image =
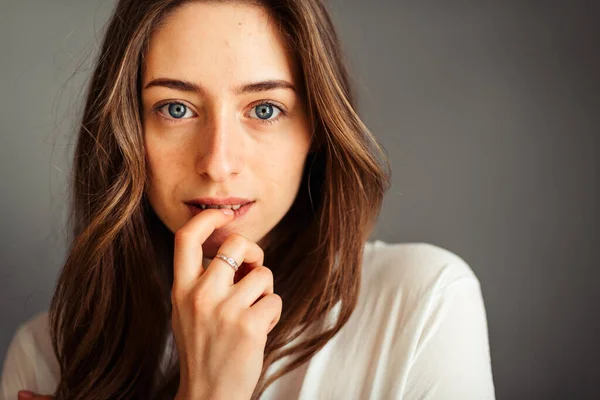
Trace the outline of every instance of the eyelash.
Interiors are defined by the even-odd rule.
[[[283,110],[284,109],[272,101],[266,100],[262,100],[255,105],[250,108],[252,109],[258,107],[258,106],[267,104],[278,109],[280,113],[277,117],[273,119],[265,120],[258,118],[260,122],[267,125],[271,125],[276,122],[277,122],[282,118],[287,116],[287,112]],[[169,123],[178,123],[180,119],[171,118],[167,117],[160,112],[160,109],[168,105],[175,104],[183,104],[186,108],[190,109],[185,103],[178,101],[166,101],[161,103],[154,108],[152,112],[153,114],[158,113],[160,117],[164,119]]]

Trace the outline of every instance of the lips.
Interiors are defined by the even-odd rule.
[[[190,200],[185,204],[204,205],[244,205],[253,201],[248,199],[237,197],[220,198],[212,197],[205,197],[203,198],[198,198]]]
[[[247,202],[240,207],[240,208],[236,210],[232,210],[234,213],[234,219],[238,219],[247,213],[254,203],[255,202]],[[187,205],[191,212],[193,216],[205,211],[209,210],[208,208],[202,209],[198,204],[192,203],[188,203]],[[236,204],[234,203],[228,203],[231,204]],[[241,203],[236,203],[239,204]]]

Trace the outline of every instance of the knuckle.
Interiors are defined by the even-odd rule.
[[[200,296],[196,293],[194,293],[191,297],[191,301],[190,301],[192,308],[195,312],[202,312],[204,309],[204,302],[201,296]]]
[[[260,266],[255,269],[255,273],[259,275],[262,279],[266,280],[272,283],[274,279],[273,273],[268,267],[264,266]]]
[[[173,280],[171,288],[171,293],[179,295],[185,293],[185,288],[183,283],[179,281],[175,280]]]
[[[176,283],[174,283],[171,290],[170,296],[172,305],[180,305],[184,303],[186,294],[185,290],[182,288]]]
[[[180,295],[178,291],[174,288],[171,291],[170,297],[171,301],[171,304],[175,306],[175,305],[179,303]]]
[[[271,294],[266,295],[264,299],[265,300],[267,301],[268,305],[269,312],[276,316],[278,318],[281,316],[283,308],[283,303],[282,298],[278,295],[274,293],[269,293]]]
[[[282,305],[283,301],[281,296],[279,294],[275,293],[268,295],[278,304]]]
[[[197,315],[204,315],[209,313],[210,306],[207,298],[201,290],[195,289],[190,294],[190,305],[193,312]]]
[[[226,241],[230,244],[235,247],[244,245],[249,242],[249,239],[241,234],[237,233],[232,233],[227,237]]]
[[[280,313],[282,309],[283,303],[281,296],[275,293],[271,293],[273,294],[269,294],[269,296],[271,299],[274,305],[279,312]]]
[[[238,321],[238,326],[240,333],[243,337],[250,338],[256,338],[260,337],[260,333],[261,331],[256,320],[250,315],[247,313],[241,316]]]
[[[178,246],[183,244],[188,241],[188,237],[192,234],[184,227],[176,231],[174,236],[175,246]]]

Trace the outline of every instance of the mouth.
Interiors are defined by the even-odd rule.
[[[194,216],[198,214],[209,209],[218,209],[226,208],[231,209],[234,213],[234,219],[238,219],[247,213],[252,205],[255,203],[254,201],[243,204],[223,205],[209,205],[193,203],[187,203],[187,207],[191,210],[192,216]]]

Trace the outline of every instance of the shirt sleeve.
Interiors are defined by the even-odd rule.
[[[454,279],[442,287],[438,287],[422,304],[424,315],[422,320],[421,333],[410,366],[405,392],[401,398],[405,399],[441,400],[446,399],[481,400],[495,400],[495,394],[491,365],[486,314],[479,281],[472,273]]]
[[[38,388],[36,378],[34,357],[35,353],[33,347],[35,344],[33,338],[26,325],[22,325],[17,330],[8,348],[7,354],[4,360],[2,374],[0,382],[0,399],[5,400],[17,400],[19,390],[29,390],[37,392]]]

